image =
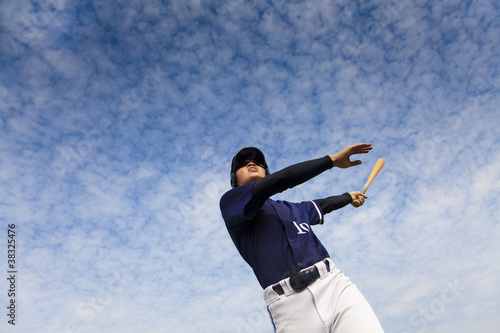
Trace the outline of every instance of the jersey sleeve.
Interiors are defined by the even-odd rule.
[[[312,225],[323,224],[324,222],[324,213],[321,207],[314,200],[309,202],[312,206],[309,213],[312,218],[311,217],[310,224]]]
[[[229,227],[241,224],[255,217],[256,212],[251,212],[245,215],[245,207],[252,198],[253,194],[253,189],[254,183],[236,187],[232,189],[227,192],[222,196],[219,204],[222,215],[226,223]]]

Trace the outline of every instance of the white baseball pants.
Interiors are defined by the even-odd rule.
[[[330,273],[323,262],[315,263],[320,273],[320,278],[311,284],[301,292],[296,292],[291,288],[288,278],[279,282],[284,291],[284,295],[279,295],[269,286],[264,291],[264,297],[276,333],[325,333],[383,333],[383,330],[372,308],[358,289],[345,274],[340,271],[331,260],[327,258],[330,262]]]

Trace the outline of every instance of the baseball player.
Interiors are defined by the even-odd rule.
[[[324,215],[347,205],[357,198],[362,204],[366,197],[362,192],[356,191],[320,199],[298,203],[272,200],[272,196],[305,182],[333,167],[346,168],[360,164],[360,160],[350,161],[351,155],[368,153],[372,148],[371,144],[356,144],[345,148],[335,154],[293,165],[274,173],[270,174],[264,155],[259,149],[252,147],[243,148],[234,156],[231,166],[231,181],[232,189],[225,193],[220,200],[220,209],[230,235],[241,256],[252,268],[260,284],[264,290],[264,297],[275,332],[295,332],[299,333],[324,332],[349,333],[378,333],[384,331],[371,307],[359,290],[335,265],[325,248],[312,230],[311,225],[324,224]]]

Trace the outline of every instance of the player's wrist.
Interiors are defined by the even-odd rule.
[[[332,166],[335,167],[337,166],[338,158],[336,155],[336,154],[332,155],[329,155],[330,158],[332,162]]]

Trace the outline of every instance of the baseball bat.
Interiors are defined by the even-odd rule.
[[[378,174],[384,165],[385,164],[385,160],[383,158],[379,158],[375,164],[368,179],[363,187],[362,191],[360,191],[364,194],[374,179]],[[362,205],[362,204],[358,199],[354,199],[351,204],[355,207],[358,207]]]

